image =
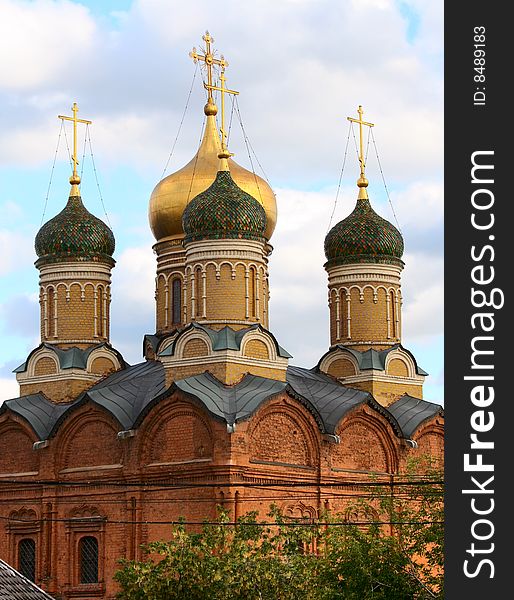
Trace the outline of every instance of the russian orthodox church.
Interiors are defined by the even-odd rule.
[[[115,238],[109,227],[87,210],[81,197],[75,157],[69,197],[64,209],[40,228],[35,240],[39,278],[41,343],[15,371],[21,394],[0,406],[0,557],[58,598],[114,598],[117,588],[113,580],[118,558],[142,559],[141,544],[167,537],[170,525],[181,517],[194,524],[215,516],[217,504],[227,508],[233,519],[252,509],[264,518],[272,501],[290,518],[316,518],[325,510],[346,514],[348,498],[334,496],[332,485],[367,483],[371,475],[392,485],[403,476],[409,458],[426,454],[443,460],[443,407],[421,399],[425,375],[411,352],[402,345],[402,307],[401,284],[403,240],[399,230],[372,210],[361,147],[357,200],[353,212],[330,230],[325,241],[331,345],[313,368],[295,366],[270,327],[268,264],[277,214],[275,193],[265,180],[236,163],[227,148],[223,114],[219,128],[213,90],[229,92],[224,85],[225,60],[215,60],[207,33],[205,55],[191,54],[207,66],[205,125],[202,142],[189,164],[158,182],[149,199],[149,222],[156,241],[156,332],[143,336],[144,361],[130,366],[110,342],[111,272],[114,266]],[[213,65],[221,67],[221,87],[213,85]],[[74,104],[73,124],[81,123]],[[359,128],[366,126],[359,106]]]

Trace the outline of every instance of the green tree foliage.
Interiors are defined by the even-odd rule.
[[[276,507],[272,507],[266,522],[258,521],[256,512],[245,514],[235,524],[230,522],[228,513],[220,508],[215,523],[205,523],[200,532],[190,532],[184,524],[173,526],[170,541],[154,542],[145,547],[147,559],[141,562],[123,560],[115,578],[121,586],[120,600],[229,600],[426,600],[443,598],[442,577],[443,552],[442,489],[440,473],[432,472],[422,478],[408,475],[406,485],[399,491],[393,487],[374,485],[357,499],[345,514],[358,515],[358,524],[345,522],[341,515],[324,515],[316,522],[290,521]]]

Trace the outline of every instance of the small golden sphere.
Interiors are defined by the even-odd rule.
[[[77,175],[72,175],[69,180],[70,184],[75,185],[79,185],[81,181],[80,177]]]
[[[360,188],[367,187],[369,183],[367,179],[363,177],[360,177],[357,182],[357,186]]]
[[[207,116],[214,116],[217,114],[218,110],[216,105],[213,102],[209,102],[205,105],[204,110],[204,114]]]

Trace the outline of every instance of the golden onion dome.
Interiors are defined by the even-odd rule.
[[[178,171],[162,179],[156,186],[151,195],[149,206],[149,221],[153,234],[157,241],[183,236],[182,215],[189,202],[213,183],[219,169],[219,154],[222,148],[215,119],[215,106],[207,104],[204,110],[206,117],[205,131],[199,149],[191,161]],[[234,160],[229,158],[228,162],[231,175],[235,183],[245,192],[257,199],[263,207],[266,214],[266,222],[265,239],[270,239],[276,225],[277,211],[275,194],[267,182],[262,178],[237,164]]]

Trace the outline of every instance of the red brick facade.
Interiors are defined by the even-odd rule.
[[[18,567],[20,540],[34,539],[36,551],[36,582],[47,591],[61,598],[113,598],[117,589],[113,579],[119,557],[141,558],[140,544],[167,537],[171,522],[183,517],[196,523],[214,516],[217,503],[228,508],[234,518],[249,510],[258,510],[264,518],[272,501],[292,516],[318,516],[323,509],[344,513],[349,500],[325,484],[367,480],[372,473],[387,482],[400,478],[409,457],[427,451],[442,460],[442,419],[438,416],[422,424],[413,437],[419,444],[416,450],[398,436],[386,416],[364,403],[343,417],[337,428],[340,444],[322,433],[308,409],[285,392],[263,403],[249,420],[240,422],[233,433],[228,433],[226,425],[177,389],[150,409],[131,438],[118,439],[120,424],[108,412],[88,401],[73,412],[57,428],[46,447],[32,449],[38,438],[24,419],[7,409],[0,417],[0,438],[3,442],[0,457],[0,558]],[[81,584],[81,539],[95,537],[98,545],[98,582]],[[276,484],[298,482],[297,487],[282,487]]]

